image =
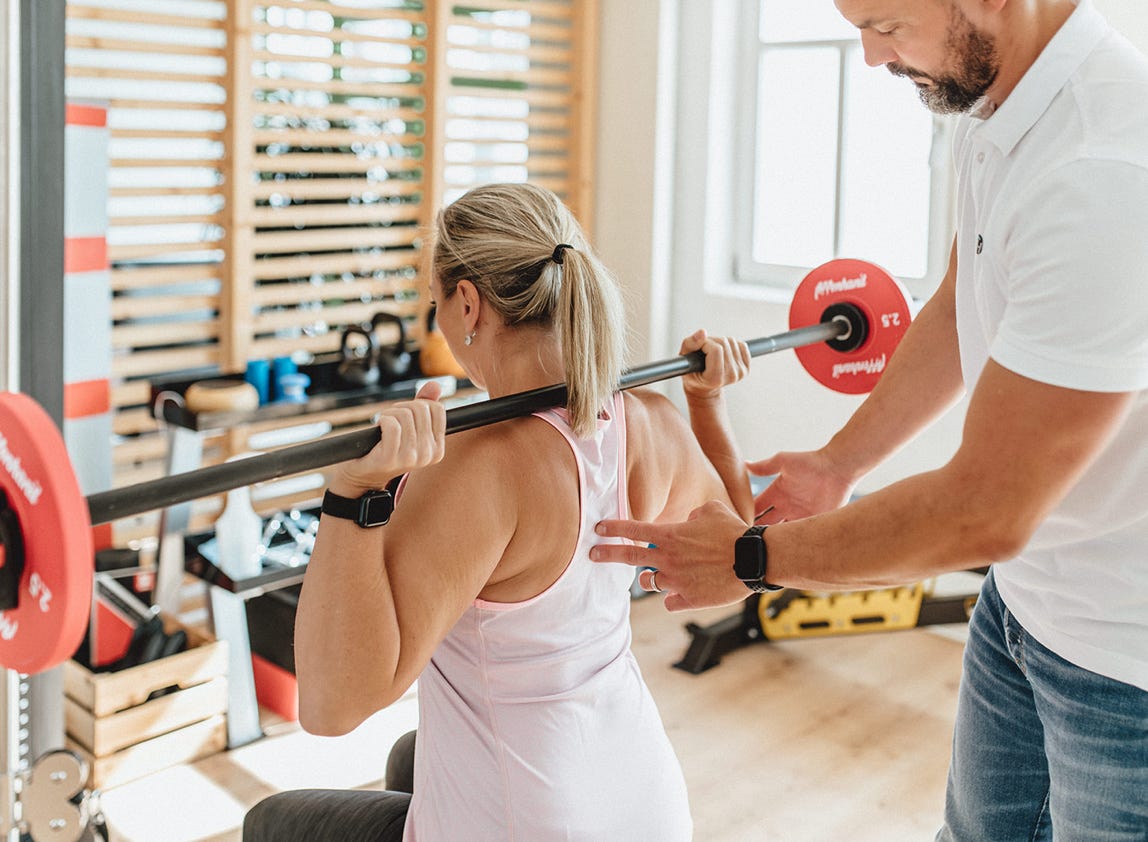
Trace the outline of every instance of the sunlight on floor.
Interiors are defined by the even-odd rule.
[[[276,790],[316,787],[331,788],[354,788],[374,783],[382,778],[388,753],[396,740],[417,725],[417,700],[413,692],[388,708],[376,714],[351,733],[341,737],[317,737],[296,729],[277,736],[269,736],[231,752],[231,764],[243,769]]]
[[[192,766],[178,766],[102,793],[101,803],[114,842],[220,842],[239,839],[244,815],[253,802],[276,791],[303,788],[348,788],[381,786],[387,758],[394,741],[417,725],[417,696],[414,689],[392,706],[374,715],[349,735],[331,738],[318,737],[302,732],[294,722],[283,722],[266,728],[266,736],[248,745],[205,759]],[[253,793],[251,803],[240,802],[231,793],[236,791]]]
[[[103,793],[102,806],[114,833],[114,838],[123,842],[196,842],[240,828],[247,808],[223,788],[190,766],[179,766]]]

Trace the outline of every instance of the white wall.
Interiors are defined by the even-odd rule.
[[[697,327],[749,339],[787,330],[787,303],[768,300],[768,293],[730,286],[728,194],[734,177],[727,127],[737,123],[732,99],[736,78],[714,78],[701,52],[732,49],[736,31],[735,0],[622,0],[602,3],[601,104],[599,119],[599,162],[595,236],[596,246],[628,291],[635,364],[673,354],[681,337]],[[830,392],[805,374],[791,351],[756,359],[750,378],[730,392],[735,430],[747,458],[761,458],[779,450],[819,447],[848,417],[862,399]],[[865,481],[861,490],[872,489],[905,475],[944,464],[959,442],[963,404]],[[1098,8],[1139,46],[1148,51],[1148,9],[1143,0],[1094,0]],[[679,122],[678,112],[699,116]],[[666,384],[668,394],[677,395],[676,385]]]

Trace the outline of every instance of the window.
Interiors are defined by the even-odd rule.
[[[928,113],[907,81],[866,65],[857,30],[830,5],[799,0],[743,0],[747,16],[740,106],[747,123],[739,132],[739,183],[736,193],[736,276],[743,281],[791,287],[811,268],[837,256],[872,260],[906,283],[915,294],[925,294],[937,284],[946,267],[951,236],[948,121]]]

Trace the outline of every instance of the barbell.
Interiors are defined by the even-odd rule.
[[[83,497],[61,436],[48,414],[28,396],[7,391],[0,394],[0,666],[31,674],[55,667],[71,657],[83,640],[91,607],[94,560],[92,526],[287,475],[320,468],[365,455],[380,441],[378,426],[294,446],[242,460],[210,466]],[[910,322],[910,298],[885,270],[863,261],[840,258],[812,270],[797,287],[789,312],[790,331],[747,342],[752,357],[794,348],[803,367],[820,382],[841,393],[860,394],[872,390]],[[446,433],[455,433],[566,404],[566,386],[555,385],[447,410]],[[629,389],[704,369],[704,354],[696,352],[629,369],[621,378],[620,389]]]

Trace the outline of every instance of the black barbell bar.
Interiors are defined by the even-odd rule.
[[[252,457],[201,468],[87,496],[91,524],[96,525],[216,494],[256,483],[329,466],[366,455],[380,440],[380,429],[376,426],[312,442],[296,445]],[[455,433],[527,415],[567,403],[567,390],[563,383],[449,409],[446,413],[446,433]],[[862,333],[849,319],[835,318],[818,324],[748,341],[750,355],[755,357],[823,342],[846,339]],[[620,379],[619,388],[624,390],[703,370],[705,366],[705,354],[697,351],[626,370]]]

